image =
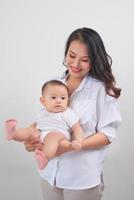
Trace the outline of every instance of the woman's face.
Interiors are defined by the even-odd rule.
[[[71,42],[65,59],[66,61],[67,68],[69,72],[69,74],[71,77],[78,78],[82,78],[89,72],[91,68],[91,64],[90,59],[88,55],[87,49],[86,45],[82,42],[78,40],[75,40]]]

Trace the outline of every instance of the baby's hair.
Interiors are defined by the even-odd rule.
[[[46,82],[45,82],[43,86],[42,87],[42,96],[44,94],[45,90],[47,87],[47,86],[51,85],[54,86],[58,85],[56,86],[61,86],[65,87],[69,95],[69,91],[67,86],[62,82],[58,80],[51,80]]]

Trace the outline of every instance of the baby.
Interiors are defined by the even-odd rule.
[[[62,143],[62,146],[71,146],[75,150],[81,150],[81,142],[83,138],[83,132],[79,122],[79,120],[74,111],[70,108],[68,106],[69,95],[67,86],[60,81],[56,80],[50,80],[43,85],[42,90],[42,96],[40,97],[40,101],[43,106],[36,118],[36,128],[40,133],[40,137],[41,141],[44,145],[43,151],[39,150],[35,150],[35,154],[39,169],[43,169],[47,164],[49,160],[55,157],[59,143]],[[17,121],[13,119],[5,121],[5,125],[7,137],[8,140],[22,141],[26,141],[30,139],[35,137],[35,133],[32,128],[28,128],[16,129]]]

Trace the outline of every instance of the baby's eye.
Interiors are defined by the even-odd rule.
[[[66,97],[61,97],[62,100],[66,99],[64,98]]]
[[[54,96],[49,97],[52,99],[56,99],[56,97]]]

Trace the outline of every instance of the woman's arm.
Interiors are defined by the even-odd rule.
[[[82,149],[84,150],[97,149],[109,144],[110,144],[110,142],[107,136],[102,133],[96,133],[84,139],[83,140],[81,144],[82,144]],[[38,148],[38,149],[42,150],[43,146],[44,145],[39,142],[39,135],[37,135],[37,138],[33,140],[31,140],[24,142],[25,149],[30,152],[31,152]],[[57,154],[55,155],[59,156],[63,154],[64,153],[69,152],[74,150],[70,147],[63,147],[63,146],[59,144],[59,146],[57,150]],[[36,123],[33,123],[29,128],[37,129],[36,128]]]
[[[106,145],[110,144],[110,142],[107,136],[100,132],[99,132],[97,133],[96,133],[84,139],[83,138],[82,144],[82,148],[83,150],[98,149]]]
[[[102,133],[96,133],[88,137],[83,139],[81,143],[82,145],[82,149],[85,150],[89,150],[98,149],[106,145],[110,144],[110,142],[107,136],[106,136]],[[57,154],[55,155],[59,156],[67,152],[68,152],[75,150],[70,147],[65,147],[67,148],[60,146],[60,143],[57,151]]]

